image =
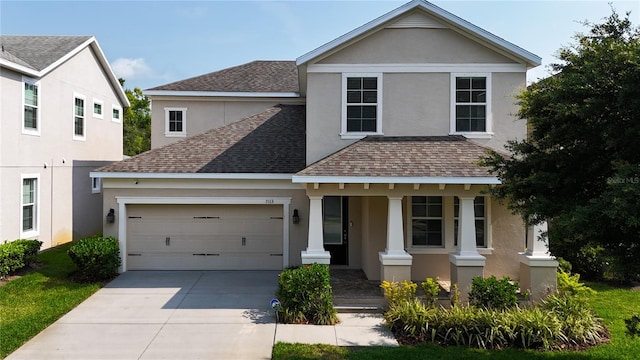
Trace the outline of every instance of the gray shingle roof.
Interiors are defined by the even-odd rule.
[[[96,170],[98,172],[149,173],[255,173],[292,174],[305,168],[305,107],[300,105],[278,105],[239,121],[182,140],[144,153],[126,160],[114,163]]]
[[[488,152],[488,148],[472,142],[461,136],[401,137],[390,137],[372,136],[363,139],[313,164],[296,174],[300,176],[379,177],[483,177],[492,176],[487,168],[478,165],[479,158]]]
[[[255,61],[245,64],[202,75],[187,79],[152,88],[147,90],[190,91],[225,92],[299,92],[297,67],[294,61]]]
[[[20,35],[0,35],[0,43],[2,46],[2,51],[0,51],[0,58],[7,60],[38,71],[43,70],[79,46],[86,41],[92,38],[92,36],[42,36]]]

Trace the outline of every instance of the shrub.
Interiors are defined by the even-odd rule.
[[[624,320],[626,327],[626,332],[630,337],[640,336],[640,313],[634,315],[628,319]]]
[[[452,283],[450,289],[450,302],[452,307],[455,307],[460,305],[460,292],[457,283]]]
[[[428,325],[433,317],[435,309],[428,309],[422,302],[414,298],[412,299],[403,299],[390,304],[389,310],[384,313],[384,320],[394,332],[405,336],[409,336],[416,341],[426,341]]]
[[[570,296],[579,296],[588,295],[596,292],[579,281],[581,275],[577,274],[571,274],[561,269],[558,269],[557,274],[557,289],[559,294]]]
[[[70,247],[68,254],[78,268],[77,276],[79,280],[88,282],[95,281],[109,280],[117,275],[119,267],[121,263],[118,240],[113,237],[102,237],[100,234],[92,237],[81,239]]]
[[[285,269],[279,276],[279,283],[276,295],[281,304],[278,314],[279,319],[286,323],[308,323],[320,325],[331,325],[338,322],[337,313],[333,306],[332,295],[332,289],[330,283],[329,269],[327,265],[319,264],[312,264],[294,268]]]
[[[472,283],[471,290],[469,294],[469,300],[472,305],[489,309],[506,309],[511,308],[517,305],[517,291],[519,287],[517,283],[512,283],[508,277],[499,280],[494,276],[487,278],[477,277],[473,278]]]
[[[0,278],[3,278],[9,274],[28,266],[35,261],[42,242],[35,240],[27,240],[19,239],[9,243],[0,244]]]
[[[556,315],[562,325],[563,341],[571,345],[594,345],[599,343],[604,329],[588,306],[586,301],[582,298],[574,296],[558,295],[551,295],[542,301],[541,308]]]
[[[425,295],[425,304],[430,307],[434,307],[437,305],[438,295],[440,291],[440,286],[438,282],[439,278],[438,277],[434,278],[426,278],[425,282],[420,283]]]
[[[396,282],[383,281],[380,286],[384,291],[384,295],[388,305],[391,305],[399,302],[402,300],[410,300],[414,298],[416,293],[417,288],[417,284],[410,281],[403,280],[402,283]]]

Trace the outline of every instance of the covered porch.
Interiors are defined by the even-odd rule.
[[[530,291],[535,297],[555,286],[555,261],[547,255],[547,237],[533,236],[535,229],[526,229],[521,220],[491,198],[486,190],[501,183],[475,163],[487,149],[458,137],[419,138],[412,137],[394,138],[378,137],[364,139],[308,167],[293,177],[293,181],[304,185],[309,201],[307,249],[301,252],[301,263],[340,264],[346,268],[361,268],[369,280],[401,281],[406,280],[422,281],[427,277],[438,277],[442,280],[457,284],[463,300],[469,291],[473,277],[495,275],[499,277],[508,276],[522,283],[523,291]],[[336,203],[335,199],[341,199],[341,220],[328,219],[328,203]],[[336,246],[347,242],[346,262],[337,260]]]

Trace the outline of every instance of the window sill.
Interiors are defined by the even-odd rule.
[[[489,139],[493,137],[494,133],[492,132],[453,132],[448,135],[461,135],[467,138],[474,139]]]
[[[76,141],[86,141],[86,136],[84,137],[77,136],[73,136],[73,140]]]
[[[31,230],[33,231],[21,232],[20,234],[20,238],[23,239],[33,238],[39,236],[39,232],[36,230]]]
[[[417,248],[407,248],[407,252],[411,254],[421,255],[423,254],[427,255],[446,254],[450,254],[455,252],[457,248],[439,248],[435,247],[433,248]],[[492,255],[494,248],[478,248],[478,253],[482,255]]]
[[[93,113],[93,118],[100,119],[101,119],[102,121],[103,117],[102,115],[94,114]]]
[[[340,135],[341,139],[346,140],[359,140],[364,138],[367,136],[383,136],[384,134],[385,133],[376,132],[364,133],[358,132],[355,132],[351,133],[341,133]]]
[[[186,133],[166,133],[165,131],[165,137],[185,137],[187,136]]]
[[[40,137],[40,131],[38,130],[34,130],[24,129],[23,127],[22,133],[23,135],[36,136]]]

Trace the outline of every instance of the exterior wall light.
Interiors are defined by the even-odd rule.
[[[299,214],[298,209],[294,209],[293,212],[292,221],[293,219],[293,224],[298,224],[300,222],[300,218]]]
[[[109,223],[114,223],[115,221],[115,212],[113,208],[111,208],[106,216],[106,222]]]

